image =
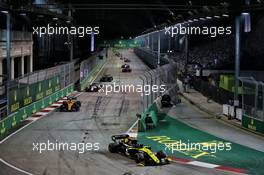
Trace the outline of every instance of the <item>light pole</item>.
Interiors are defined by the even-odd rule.
[[[185,73],[187,74],[188,69],[189,57],[189,47],[188,34],[186,34],[185,37],[185,58],[186,56],[185,65]]]
[[[6,87],[6,91],[7,107],[7,116],[9,113],[9,90],[11,75],[10,67],[11,67],[10,53],[11,45],[11,16],[9,12],[7,11],[0,11],[6,15],[6,54],[7,70],[7,74]]]
[[[238,94],[239,80],[240,64],[240,41],[241,21],[241,17],[242,16],[238,15],[235,20],[235,81],[234,98],[234,106],[238,106]]]
[[[160,44],[161,46],[160,39],[160,33],[158,30],[158,56],[157,65],[158,69],[160,66],[160,46],[161,48]]]

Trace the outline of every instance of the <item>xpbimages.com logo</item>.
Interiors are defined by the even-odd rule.
[[[86,35],[90,35],[92,34],[97,35],[100,33],[99,28],[99,26],[92,27],[90,26],[85,27],[81,26],[77,27],[73,26],[69,27],[65,26],[57,26],[57,24],[54,26],[52,26],[48,24],[47,26],[36,27],[32,27],[33,31],[33,35],[37,35],[40,37],[47,34],[48,35],[62,35],[66,34],[75,35],[79,37],[83,37]]]

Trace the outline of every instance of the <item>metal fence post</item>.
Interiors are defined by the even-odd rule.
[[[147,100],[147,104],[146,106],[148,109],[149,105],[149,97],[150,93],[146,98]],[[148,84],[148,78],[145,73],[144,75],[143,73],[143,75],[146,79],[146,83]],[[144,85],[143,87],[143,92],[144,90]],[[145,97],[145,94],[144,95]]]
[[[256,81],[254,82],[255,86],[255,105],[254,103],[255,107],[255,111],[254,109],[255,115],[257,115],[258,101],[258,85]]]
[[[144,105],[145,101],[145,96],[144,98],[145,95],[143,89],[142,91],[142,95],[141,93],[142,97],[141,99],[143,100],[141,100],[142,104],[142,114],[144,112],[145,108],[145,103]],[[141,76],[139,77],[142,81],[142,87],[144,87],[144,83],[145,85],[144,80]]]
[[[153,86],[152,75],[150,72],[152,70],[145,72],[148,73],[150,76],[150,87],[152,87]],[[154,100],[153,99],[153,92],[151,89],[150,94],[150,101],[152,104]]]

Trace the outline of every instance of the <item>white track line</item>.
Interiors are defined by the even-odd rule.
[[[38,120],[33,120],[33,121],[22,127],[11,134],[7,136],[7,137],[0,141],[0,145],[10,138],[11,137],[19,132],[28,126],[32,124],[36,121]],[[38,117],[38,119],[42,118],[43,116],[42,117]]]
[[[219,166],[219,165],[208,163],[197,161],[193,161],[186,163],[189,164],[201,167],[210,168],[214,168]]]
[[[85,92],[80,92],[79,94],[75,96],[76,98],[80,96],[80,95],[84,93]]]
[[[29,175],[33,175],[33,174],[23,170],[10,164],[4,160],[0,158],[0,162],[1,162],[10,167],[11,168],[12,168],[22,173]]]

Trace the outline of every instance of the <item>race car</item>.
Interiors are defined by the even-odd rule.
[[[87,92],[98,92],[102,87],[103,86],[96,83],[92,83],[92,84],[86,87],[85,90]]]
[[[173,106],[172,101],[171,103],[171,98],[168,94],[164,94],[161,99],[161,104],[162,108],[165,107],[165,108],[169,108]]]
[[[124,64],[120,67],[123,68],[130,68],[130,65],[126,64]]]
[[[100,82],[111,82],[113,79],[114,78],[110,75],[106,74],[101,77]]]
[[[69,96],[65,102],[64,100],[62,104],[59,108],[61,113],[62,112],[75,112],[79,111],[81,106],[81,102],[76,100],[76,98],[70,97]]]
[[[160,151],[156,153],[152,152],[150,147],[142,144],[138,144],[136,139],[134,140],[130,139],[129,135],[125,134],[121,135],[116,135],[112,136],[113,143],[109,144],[108,148],[111,153],[119,153],[127,156],[135,160],[135,162],[142,166],[146,166],[151,165],[149,166],[158,165],[162,165],[169,164],[170,160],[167,156],[163,151]]]
[[[129,67],[124,67],[126,68],[122,68],[122,72],[131,72],[133,70]]]
[[[124,58],[124,62],[131,62],[131,60],[127,58]]]

